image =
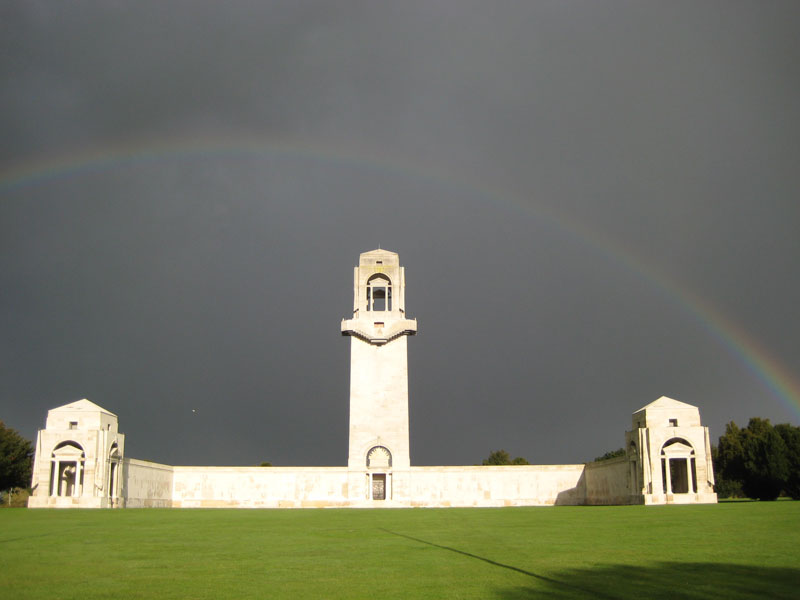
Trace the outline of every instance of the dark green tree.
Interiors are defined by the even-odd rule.
[[[500,450],[492,451],[487,459],[484,459],[482,465],[507,465],[511,464],[511,458],[508,452],[502,449]]]
[[[603,455],[595,458],[594,460],[595,462],[599,461],[603,461],[622,456],[626,454],[625,448],[619,448],[619,449],[607,452]]]
[[[745,476],[743,464],[743,448],[742,444],[743,436],[742,430],[732,421],[726,425],[725,434],[720,437],[717,446],[712,447],[712,458],[714,469],[715,483],[715,490],[720,497],[740,497],[744,496],[742,485]]]
[[[483,459],[482,465],[526,465],[530,464],[525,458],[519,457],[512,459],[508,452],[502,449],[500,450],[492,451],[487,459]]]
[[[726,432],[720,439],[717,447],[715,468],[720,476],[720,493],[733,491],[738,481],[745,496],[765,500],[775,500],[787,485],[790,477],[790,467],[789,452],[783,438],[767,419],[751,418],[746,428],[740,429],[732,422],[726,426]]]
[[[789,468],[789,475],[784,490],[789,496],[796,500],[800,500],[800,427],[792,426],[788,424],[779,424],[775,426],[776,432],[780,435],[786,445]]]
[[[742,447],[743,435],[742,430],[732,421],[726,425],[726,430],[724,435],[720,437],[717,447],[717,457],[719,464],[715,463],[715,475],[718,470],[726,479],[733,480],[742,481],[744,477],[743,458],[743,445]]]
[[[16,487],[28,488],[31,482],[33,447],[31,442],[23,437],[15,430],[6,426],[0,420],[0,491],[9,490]]]
[[[789,478],[789,470],[788,453],[784,441],[767,419],[751,418],[747,427],[743,431],[743,467],[744,471],[743,490],[748,497],[764,500],[776,500]]]
[[[744,497],[741,480],[728,479],[722,469],[719,451],[719,446],[712,445],[711,449],[712,453],[712,460],[714,468],[714,476],[715,482],[714,489],[719,498],[739,498]]]

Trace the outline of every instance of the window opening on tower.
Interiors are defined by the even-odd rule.
[[[366,298],[366,311],[392,311],[392,288],[390,280],[382,275],[376,275],[369,279],[367,283]]]

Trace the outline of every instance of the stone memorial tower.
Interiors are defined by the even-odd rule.
[[[633,429],[625,434],[630,464],[630,486],[634,502],[647,504],[696,503],[717,503],[717,497],[714,491],[714,476],[708,427],[702,426],[699,408],[667,397],[662,397],[632,414]]]
[[[29,499],[29,507],[71,507],[98,508],[118,506],[121,492],[121,475],[120,470],[123,454],[125,436],[118,432],[118,417],[87,399],[83,399],[48,411],[45,429],[38,432],[32,482],[33,493]]]
[[[392,472],[407,471],[410,467],[409,444],[407,336],[416,334],[417,322],[406,318],[404,268],[400,266],[398,253],[380,249],[360,254],[359,264],[354,270],[354,295],[353,318],[341,321],[342,335],[351,337],[350,403],[348,470],[366,473],[350,480],[351,495],[369,500],[389,500],[397,496]]]

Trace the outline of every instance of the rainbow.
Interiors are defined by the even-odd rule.
[[[356,151],[290,138],[282,139],[195,137],[163,140],[142,139],[75,152],[68,152],[18,163],[0,171],[0,193],[6,194],[16,189],[46,182],[50,180],[99,172],[125,165],[154,163],[166,159],[186,158],[254,156],[270,156],[306,158],[346,166],[365,166],[385,172],[413,178],[460,191],[467,191],[492,201],[508,203],[544,222],[559,232],[601,254],[656,289],[695,321],[758,380],[768,388],[771,395],[800,420],[800,379],[742,326],[729,319],[721,309],[641,259],[631,250],[568,215],[537,205],[516,194],[488,187],[482,182],[476,182],[406,160],[385,156],[371,148]]]
[[[660,272],[652,265],[641,260],[631,251],[614,242],[598,236],[596,232],[582,226],[573,224],[573,231],[580,231],[580,237],[655,288],[692,318],[731,355],[770,390],[771,394],[796,418],[800,418],[800,380],[770,351],[742,326],[730,319],[721,309],[683,285],[678,284],[675,280]]]

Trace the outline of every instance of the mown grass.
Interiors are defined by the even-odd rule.
[[[800,502],[744,502],[702,506],[364,510],[8,510],[0,511],[0,587],[9,598],[384,598],[756,598],[797,598],[800,593]]]

